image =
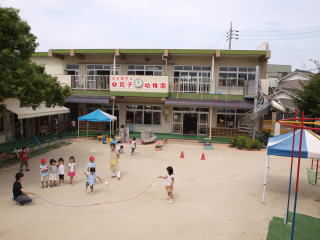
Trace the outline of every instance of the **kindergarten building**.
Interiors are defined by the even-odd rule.
[[[61,85],[69,85],[72,89],[72,95],[67,99],[66,107],[70,109],[71,118],[75,119],[98,108],[118,117],[117,126],[126,125],[132,132],[139,132],[149,128],[157,133],[189,134],[196,135],[230,136],[237,132],[243,116],[253,109],[253,100],[256,95],[256,80],[267,79],[267,63],[271,54],[266,44],[265,49],[257,50],[181,49],[53,49],[46,52],[36,52],[32,59],[36,63],[44,65],[48,74],[56,76]]]

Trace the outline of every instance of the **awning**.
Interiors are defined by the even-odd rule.
[[[228,101],[211,99],[198,100],[190,99],[171,99],[169,98],[165,100],[165,104],[167,105],[186,106],[206,107],[230,108],[236,108],[249,109],[253,108],[253,103],[248,101],[231,101],[233,100]]]
[[[101,97],[93,96],[69,96],[66,101],[66,102],[71,103],[81,103],[98,104],[108,104],[109,102],[110,97],[105,96]]]
[[[37,117],[52,115],[55,115],[69,113],[70,111],[68,108],[59,106],[49,108],[44,105],[46,104],[41,104],[40,107],[34,110],[32,108],[24,107],[20,107],[20,101],[17,99],[11,98],[4,100],[4,103],[6,107],[6,109],[18,115],[18,119],[32,118]]]

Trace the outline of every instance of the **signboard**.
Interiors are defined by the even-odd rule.
[[[110,78],[110,91],[113,92],[135,92],[158,93],[168,93],[169,91],[168,80],[168,76],[147,76],[125,75],[111,75]]]

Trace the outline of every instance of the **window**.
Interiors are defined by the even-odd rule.
[[[222,109],[218,109],[217,112],[217,127],[224,128],[236,128],[240,123],[240,118],[245,115],[249,110],[250,109],[240,109],[228,108],[224,108]]]
[[[86,74],[89,75],[111,75],[113,74],[114,66],[113,64],[87,64],[86,67]],[[115,75],[119,75],[120,73],[120,66],[121,65],[117,64],[115,66]]]
[[[208,93],[210,90],[210,85],[211,67],[209,66],[186,66],[182,65],[184,66],[174,66],[174,87],[175,91],[190,93]]]
[[[152,106],[132,105],[127,105],[126,116],[126,121],[127,123],[140,124],[160,125],[161,123],[161,107],[159,106]]]
[[[162,76],[163,74],[163,66],[161,65],[128,65],[127,68],[127,74],[130,75],[141,75],[158,76]]]
[[[219,86],[238,87],[244,87],[245,82],[249,80],[255,80],[255,73],[256,69],[253,67],[220,67],[219,70],[219,80],[218,84]]]

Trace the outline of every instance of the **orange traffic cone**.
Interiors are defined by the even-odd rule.
[[[205,160],[205,156],[203,152],[200,160]]]
[[[184,158],[184,153],[185,152],[181,151],[180,158]]]

